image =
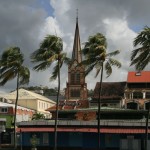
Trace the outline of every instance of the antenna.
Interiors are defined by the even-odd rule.
[[[55,28],[55,34],[57,37],[57,32],[55,27],[54,30]]]

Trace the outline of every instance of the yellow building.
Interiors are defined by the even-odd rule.
[[[29,91],[28,91],[24,89],[19,89],[18,106],[26,107],[26,108],[34,110],[45,115],[46,118],[50,118],[51,116],[51,114],[49,112],[45,111],[47,108],[51,107],[56,104],[55,102],[39,94]],[[12,103],[15,103],[16,99],[16,93],[18,92],[14,91],[8,94],[4,94],[0,96],[8,100],[12,101]]]

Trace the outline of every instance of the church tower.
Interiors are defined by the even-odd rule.
[[[81,46],[80,39],[79,29],[78,22],[78,15],[76,19],[76,24],[74,40],[72,55],[72,61],[70,65],[68,67],[68,84],[67,82],[66,86],[65,94],[66,100],[72,101],[70,100],[87,100],[87,84],[85,82],[85,69],[83,65],[79,66],[77,65],[82,62]]]

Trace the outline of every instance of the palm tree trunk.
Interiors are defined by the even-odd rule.
[[[58,118],[58,112],[59,100],[60,86],[60,62],[58,59],[58,88],[57,97],[56,106],[56,110],[55,123],[55,127],[54,131],[55,135],[54,140],[54,150],[57,150],[57,140],[58,142],[57,136],[57,132]]]
[[[101,104],[101,97],[102,85],[103,71],[103,63],[102,61],[102,65],[101,72],[100,81],[99,94],[98,108],[98,150],[100,149],[100,118]]]
[[[18,95],[19,85],[19,73],[18,71],[17,80],[17,84],[16,93],[17,91],[16,95],[15,108],[14,122],[14,147],[16,150],[17,145],[16,140],[16,119],[17,111],[18,97],[19,93]]]
[[[147,146],[148,138],[148,124],[149,120],[150,108],[148,103],[148,111],[146,120],[146,124],[145,137],[145,150],[147,150]]]

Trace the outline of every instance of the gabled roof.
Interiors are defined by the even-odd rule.
[[[37,100],[37,99],[53,103],[54,105],[55,103],[55,102],[47,98],[46,97],[36,93],[23,89],[19,89],[19,98],[17,99],[21,100],[25,100],[23,99],[27,100],[30,99],[28,100],[35,99]],[[10,100],[12,100],[16,99],[16,95],[17,91],[14,91],[8,94],[4,94],[0,95],[0,96]]]
[[[105,100],[110,99],[115,100],[119,98],[123,97],[124,93],[125,85],[126,87],[126,82],[103,82],[102,85],[101,99],[107,99]],[[99,96],[99,94],[100,82],[97,82],[94,90],[94,94],[93,98],[98,98]]]
[[[87,100],[60,100],[59,103],[58,110],[72,110],[84,108],[89,108],[89,101]],[[49,108],[45,110],[47,111],[51,111],[49,112],[56,111],[56,105],[52,106]]]
[[[148,83],[149,82],[150,84],[150,71],[143,71],[141,72],[128,72],[127,83],[143,83],[147,82]]]

